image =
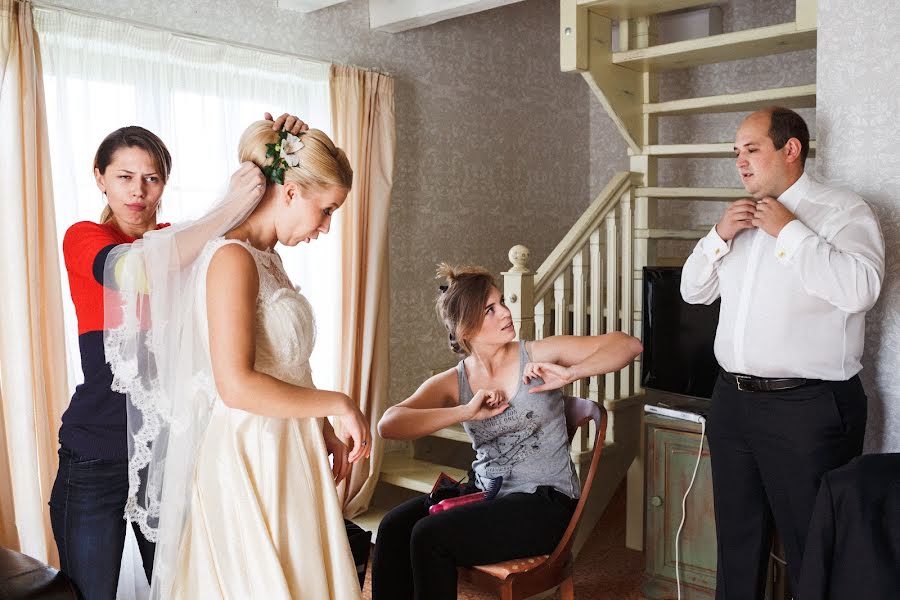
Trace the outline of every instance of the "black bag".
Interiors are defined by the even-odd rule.
[[[474,481],[474,471],[470,469],[466,476],[460,481],[456,481],[445,473],[441,472],[436,481],[432,490],[425,499],[425,506],[428,508],[446,499],[465,495],[479,491]]]
[[[372,532],[364,530],[353,522],[345,519],[344,521],[352,556],[356,567],[361,590],[364,585],[368,561],[371,547],[371,542]]]

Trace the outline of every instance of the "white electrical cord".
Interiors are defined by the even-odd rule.
[[[686,501],[694,483],[702,456],[703,446],[705,435],[706,419],[700,416],[699,421],[701,425],[701,438],[696,461],[691,480],[682,500],[682,516],[681,521],[677,530],[675,541],[675,568],[676,574],[677,596],[678,600],[682,599],[680,573],[679,562],[679,540],[686,516]]]

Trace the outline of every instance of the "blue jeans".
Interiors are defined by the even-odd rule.
[[[81,599],[88,600],[109,600],[115,598],[127,524],[123,517],[128,488],[127,462],[102,459],[84,459],[63,446],[59,451],[59,468],[50,499],[50,513],[53,532],[59,552],[61,569],[76,585]],[[145,572],[149,582],[152,571],[155,545],[146,540],[135,524],[134,528]]]

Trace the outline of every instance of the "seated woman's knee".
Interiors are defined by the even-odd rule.
[[[416,523],[412,530],[410,538],[410,545],[411,553],[414,555],[420,552],[433,552],[442,545],[441,543],[445,536],[441,535],[440,519],[436,519],[432,517],[428,517],[423,519]]]

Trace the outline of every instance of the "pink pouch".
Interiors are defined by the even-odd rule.
[[[476,502],[486,500],[487,493],[483,491],[474,493],[446,499],[433,505],[429,509],[429,514],[435,514],[441,512],[460,506]]]
[[[489,481],[486,490],[464,495],[448,498],[432,505],[429,509],[429,515],[435,514],[441,512],[465,505],[486,500],[491,500],[495,498],[499,492],[502,485],[503,479],[501,475]]]

